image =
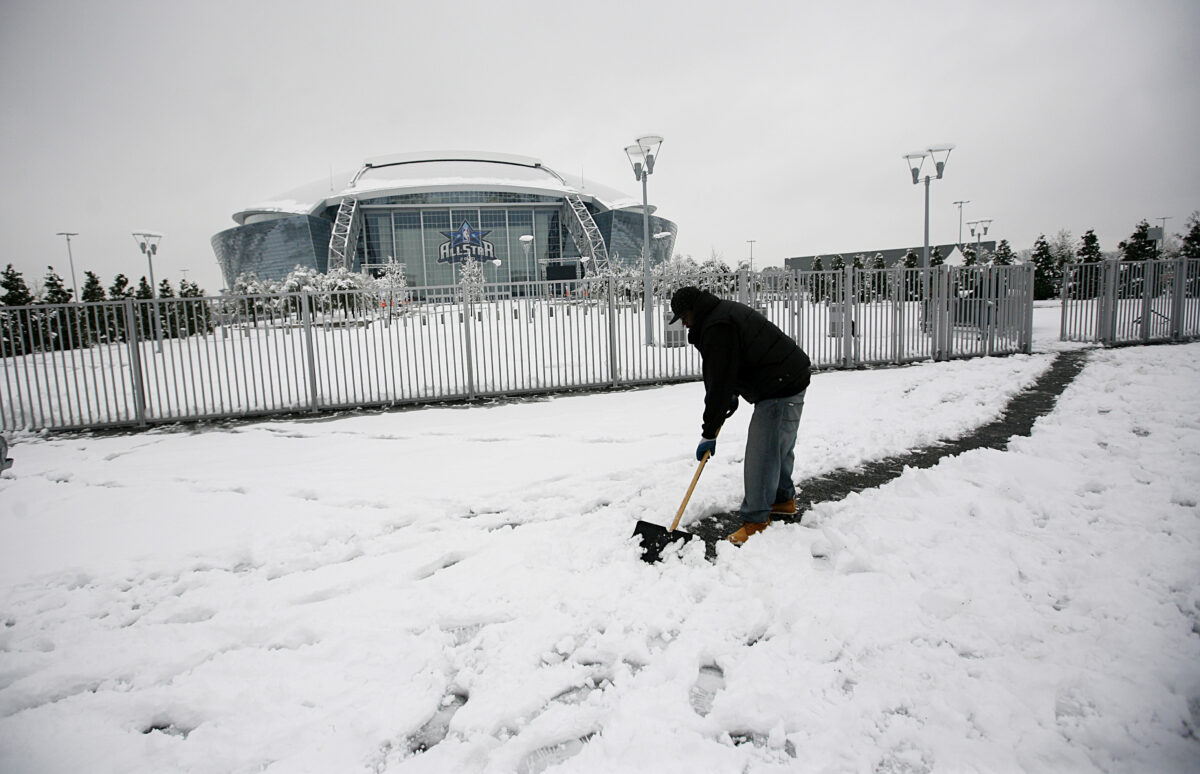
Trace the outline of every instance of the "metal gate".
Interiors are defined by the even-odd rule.
[[[1170,260],[1136,261],[1104,261],[1073,264],[1064,267],[1062,278],[1062,316],[1060,336],[1062,340],[1101,343],[1107,345],[1186,340],[1200,336],[1200,259],[1179,259]]]

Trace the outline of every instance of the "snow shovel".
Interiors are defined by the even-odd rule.
[[[661,559],[662,551],[671,543],[677,541],[686,542],[694,537],[691,533],[676,530],[685,509],[701,474],[712,452],[706,452],[701,459],[690,485],[669,529],[640,519],[635,526],[634,535],[639,538],[643,550],[642,559],[649,563],[654,563]]]

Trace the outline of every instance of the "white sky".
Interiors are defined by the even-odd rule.
[[[944,179],[932,184],[932,242],[955,241],[959,232],[958,200],[968,200],[962,219],[993,218],[992,236],[1026,249],[1040,233],[1095,229],[1106,251],[1128,236],[1139,220],[1167,216],[1171,234],[1200,206],[1200,48],[1200,6],[1190,0],[1135,2],[913,2],[823,3],[611,2],[603,3],[509,2],[105,2],[11,0],[0,6],[0,158],[5,179],[0,209],[5,248],[0,264],[13,263],[33,281],[52,263],[70,282],[62,231],[80,232],[72,241],[79,283],[90,268],[108,285],[116,272],[141,277],[146,266],[129,232],[148,228],[165,234],[154,273],[177,284],[183,270],[213,293],[221,284],[209,240],[241,208],[382,154],[451,148],[520,153],[637,195],[637,186],[622,149],[642,133],[666,136],[650,199],[680,227],[677,251],[703,259],[716,249],[731,264],[747,256],[752,238],[756,266],[781,264],[784,257],[920,244],[924,196],[909,180],[901,155],[943,141],[957,144]]]

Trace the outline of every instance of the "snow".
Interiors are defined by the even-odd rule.
[[[688,384],[592,395],[116,434],[16,437],[0,490],[0,772],[668,772],[1197,771],[1200,765],[1200,431],[1200,343],[1091,351],[1088,364],[1049,414],[1005,451],[974,450],[837,502],[817,504],[801,525],[776,525],[740,549],[722,545],[711,563],[697,540],[653,566],[640,561],[631,530],[638,519],[669,523],[694,472],[702,387]],[[816,375],[807,397],[797,452],[797,480],[963,434],[993,418],[1011,395],[1032,383],[1053,360],[1058,307],[1038,306],[1036,354]],[[683,521],[737,506],[748,408],[729,420]]]

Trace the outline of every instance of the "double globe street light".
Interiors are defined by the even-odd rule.
[[[149,283],[157,343],[157,351],[162,352],[162,334],[160,316],[153,270],[153,257],[157,254],[159,241],[163,238],[159,233],[145,231],[147,232],[133,232],[133,236],[141,251],[148,258],[149,276]]]
[[[648,347],[654,344],[653,298],[649,272],[650,254],[650,241],[648,192],[647,181],[649,175],[653,173],[655,163],[664,137],[654,135],[647,135],[638,138],[635,144],[627,146],[625,150],[632,166],[636,179],[642,183],[643,201],[643,239],[642,260],[645,326],[645,340]]]
[[[922,151],[907,154],[903,157],[906,161],[910,170],[913,184],[918,184],[922,181],[921,173],[927,159],[933,161],[935,174],[926,174],[923,179],[925,186],[924,242],[922,261],[922,269],[929,270],[930,241],[929,237],[930,183],[933,178],[941,179],[950,153],[954,148],[954,144],[945,144],[930,147]]]
[[[975,260],[977,264],[981,261],[981,240],[982,236],[987,234],[992,219],[983,219],[979,220],[967,222],[971,235],[976,237]]]

